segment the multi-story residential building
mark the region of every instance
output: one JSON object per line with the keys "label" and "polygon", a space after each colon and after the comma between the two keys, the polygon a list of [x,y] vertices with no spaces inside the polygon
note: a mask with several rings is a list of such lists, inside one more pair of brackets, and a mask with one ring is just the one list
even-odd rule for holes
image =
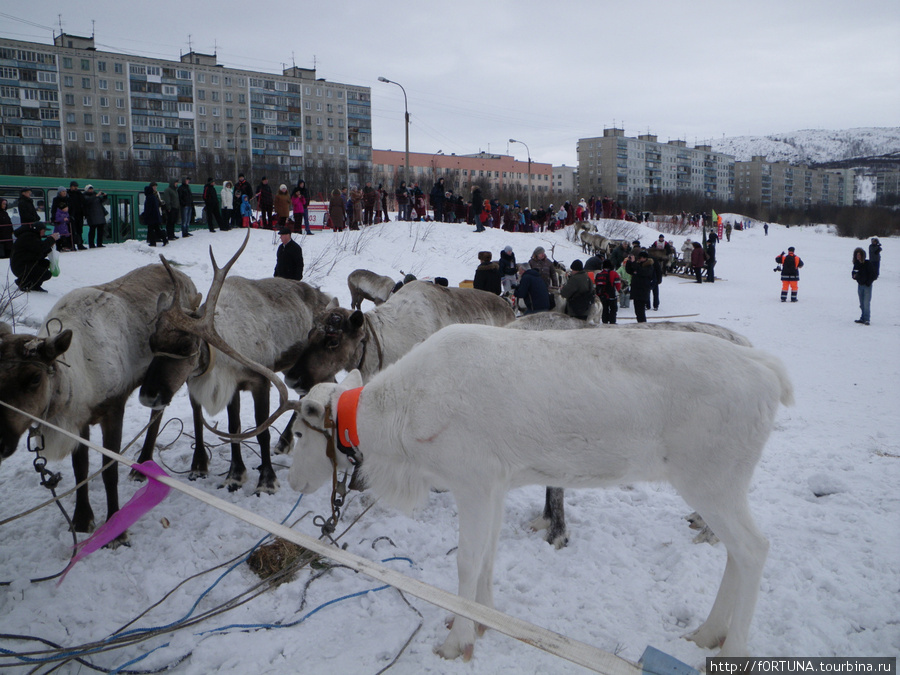
{"label": "multi-story residential building", "polygon": [[709,145],[699,145],[690,149],[681,139],[660,143],[655,135],[647,134],[633,138],[625,137],[623,129],[605,128],[602,137],[579,139],[577,147],[579,190],[582,194],[613,198],[622,204],[641,209],[646,198],[658,195],[692,194],[726,202],[732,198],[734,181],[734,157],[723,153],[714,152]]}
{"label": "multi-story residential building", "polygon": [[749,162],[736,162],[734,198],[739,202],[748,202],[780,208],[802,208],[822,204],[839,206],[852,205],[854,194],[854,171],[850,169],[812,169],[805,165],[794,165],[787,162],[768,162],[764,156],[753,156]]}
{"label": "multi-story residential building", "polygon": [[576,192],[577,182],[577,173],[575,167],[562,166],[553,167],[553,183],[552,190],[554,194],[558,196],[563,195],[570,197],[574,197]]}
{"label": "multi-story residential building", "polygon": [[[420,187],[431,186],[439,177],[444,177],[446,187],[458,194],[466,194],[475,183],[483,189],[486,199],[504,190],[521,194],[527,197],[529,184],[529,162],[517,160],[507,155],[496,155],[482,152],[470,155],[411,153],[409,155],[410,176],[406,183],[418,182]],[[389,187],[398,185],[405,173],[406,153],[401,151],[373,150],[373,180]],[[535,209],[551,192],[552,165],[532,161],[530,165],[531,173],[531,192]]]}
{"label": "multi-story residential building", "polygon": [[2,115],[2,152],[21,157],[26,164],[41,162],[58,165],[60,174],[74,174],[79,161],[136,162],[140,165],[167,169],[172,175],[193,170],[227,177],[240,171],[259,173],[276,170],[289,175],[328,167],[348,182],[358,182],[371,165],[371,110],[370,89],[317,79],[315,70],[293,67],[274,74],[228,68],[218,64],[216,56],[191,51],[174,61],[100,51],[91,38],[62,34],[55,37],[53,46],[0,38],[0,111]]}

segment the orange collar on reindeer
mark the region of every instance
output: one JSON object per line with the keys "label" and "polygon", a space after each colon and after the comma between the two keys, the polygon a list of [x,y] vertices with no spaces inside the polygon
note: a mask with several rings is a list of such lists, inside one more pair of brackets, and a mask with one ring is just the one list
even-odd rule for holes
{"label": "orange collar on reindeer", "polygon": [[[356,453],[352,453],[359,445],[359,440],[357,426],[357,413],[359,400],[363,387],[343,391],[339,398],[335,418],[335,427],[337,434],[337,443],[340,449],[352,459]],[[347,448],[352,451],[343,450]]]}

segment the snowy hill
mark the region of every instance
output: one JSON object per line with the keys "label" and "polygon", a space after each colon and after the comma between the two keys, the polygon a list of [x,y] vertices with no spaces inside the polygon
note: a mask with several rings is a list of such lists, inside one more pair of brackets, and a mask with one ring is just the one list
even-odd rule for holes
{"label": "snowy hill", "polygon": [[859,128],[840,130],[805,130],[761,136],[739,136],[710,141],[714,150],[736,156],[736,161],[749,161],[753,156],[763,155],[770,161],[784,161],[810,164],[876,156],[900,152],[900,127],[884,127],[880,128]]}

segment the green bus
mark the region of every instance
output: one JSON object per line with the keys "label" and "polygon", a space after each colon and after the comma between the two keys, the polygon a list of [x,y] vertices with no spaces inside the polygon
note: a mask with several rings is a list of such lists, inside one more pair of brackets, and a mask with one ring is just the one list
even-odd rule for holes
{"label": "green bus", "polygon": [[[147,230],[140,215],[143,211],[145,197],[144,188],[150,183],[146,182],[75,178],[82,192],[87,184],[91,184],[96,192],[104,192],[107,196],[106,209],[108,213],[103,240],[108,243],[120,243],[129,239],[146,240]],[[35,206],[42,219],[52,225],[50,207],[61,186],[67,190],[73,179],[66,178],[0,175],[0,198],[8,200],[7,209],[15,228],[19,223],[18,204],[21,189],[30,187]],[[204,226],[204,205],[202,197],[202,186],[196,187],[191,185],[194,203],[194,218],[191,229]],[[157,187],[161,194],[165,189],[167,184],[161,184]],[[177,228],[180,232],[180,216]]]}

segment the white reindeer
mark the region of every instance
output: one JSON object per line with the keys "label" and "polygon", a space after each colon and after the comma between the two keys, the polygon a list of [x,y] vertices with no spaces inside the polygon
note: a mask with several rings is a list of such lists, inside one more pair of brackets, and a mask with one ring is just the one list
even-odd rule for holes
{"label": "white reindeer", "polygon": [[[425,501],[432,487],[452,490],[459,511],[458,594],[492,607],[492,573],[506,492],[516,486],[547,483],[567,487],[601,487],[642,480],[670,482],[712,527],[727,549],[727,563],[716,599],[707,620],[688,637],[703,648],[722,647],[721,656],[744,655],[768,543],[753,522],[746,499],[752,473],[770,433],[778,406],[792,403],[792,386],[781,363],[770,355],[703,334],[644,331],[514,331],[489,326],[457,325],[442,329],[371,380],[360,392],[355,417],[362,477],[377,496],[408,510]],[[291,487],[305,492],[315,490],[332,476],[332,460],[340,470],[348,467],[348,459],[341,451],[326,457],[326,447],[344,418],[332,424],[342,393],[363,384],[355,370],[341,384],[318,384],[299,403],[299,419],[294,428],[297,444],[290,473]],[[477,630],[473,621],[457,615],[439,653],[446,658],[471,657]],[[674,361],[697,374],[690,392],[671,397],[659,383],[660,374]],[[501,373],[517,385],[498,399],[493,373]],[[503,422],[510,409],[528,423],[527,434]],[[564,414],[548,414],[546,400],[568,400]],[[548,370],[565,377],[546,378]]]}

